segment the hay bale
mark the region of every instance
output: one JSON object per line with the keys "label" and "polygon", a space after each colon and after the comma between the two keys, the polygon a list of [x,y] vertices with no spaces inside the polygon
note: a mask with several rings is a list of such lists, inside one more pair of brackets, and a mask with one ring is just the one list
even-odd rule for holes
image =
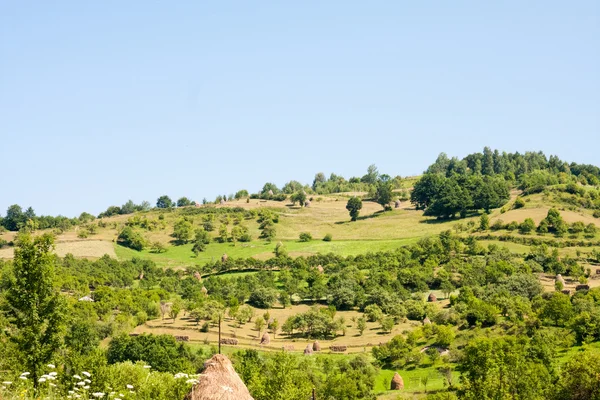
{"label": "hay bale", "polygon": [[201,292],[206,296],[208,295],[208,291],[204,286],[201,288]]}
{"label": "hay bale", "polygon": [[393,377],[391,381],[390,390],[400,390],[404,388],[404,383],[402,377],[396,372]]}
{"label": "hay bale", "polygon": [[436,302],[437,300],[437,298],[434,293],[430,293],[428,297],[428,302]]}
{"label": "hay bale", "polygon": [[140,335],[139,333],[129,333],[129,336],[132,337],[136,337]]}
{"label": "hay bale", "polygon": [[397,200],[395,202],[395,207],[396,209],[400,208],[401,203],[399,202],[401,201]]}
{"label": "hay bale", "polygon": [[304,355],[312,355],[313,353],[313,347],[309,344],[308,344],[304,351]]}
{"label": "hay bale", "polygon": [[423,325],[430,325],[432,324],[430,319],[427,317],[426,316],[423,320]]}
{"label": "hay bale", "polygon": [[268,194],[271,196],[273,196],[274,195],[273,190],[269,190]]}
{"label": "hay bale", "polygon": [[561,291],[564,295],[565,294],[570,296],[571,294],[571,290],[569,289],[564,289]]}
{"label": "hay bale", "polygon": [[225,200],[223,199],[221,199],[220,202],[221,205],[224,205],[225,204]]}
{"label": "hay bale", "polygon": [[231,362],[227,357],[218,353],[204,363],[204,368],[198,379],[200,381],[193,387],[189,397],[190,400],[254,400],[247,388],[239,376],[235,371]]}
{"label": "hay bale", "polygon": [[227,254],[223,254],[221,258],[221,262],[223,263],[227,262],[228,259],[228,255]]}
{"label": "hay bale", "polygon": [[586,284],[579,284],[581,285],[577,285],[575,289],[576,291],[585,290],[589,290],[590,288],[590,286]]}
{"label": "hay bale", "polygon": [[557,274],[555,279],[555,283],[556,281],[560,281],[563,285],[563,286],[565,285],[565,281],[561,274]]}
{"label": "hay bale", "polygon": [[228,345],[238,345],[238,340],[234,338],[221,338],[220,341],[221,344]]}
{"label": "hay bale", "polygon": [[202,280],[202,278],[199,272],[194,272],[194,278],[201,282]]}
{"label": "hay bale", "polygon": [[319,341],[317,340],[313,343],[312,347],[314,352],[315,351],[316,352],[321,351],[321,347]]}
{"label": "hay bale", "polygon": [[596,269],[596,275],[600,275],[600,269]]}
{"label": "hay bale", "polygon": [[265,332],[262,337],[260,343],[260,345],[269,345],[270,343],[270,336],[268,332]]}
{"label": "hay bale", "polygon": [[306,200],[304,204],[304,206],[308,208],[309,206],[310,208],[311,202],[308,200]]}
{"label": "hay bale", "polygon": [[188,335],[174,335],[175,340],[179,342],[188,342],[190,338]]}
{"label": "hay bale", "polygon": [[143,280],[144,276],[144,275],[143,271],[142,271],[139,276],[138,278],[139,280]]}
{"label": "hay bale", "polygon": [[320,265],[319,264],[316,268],[319,273],[323,274],[324,272],[324,268]]}
{"label": "hay bale", "polygon": [[343,345],[333,345],[329,347],[332,352],[346,352],[347,350],[347,346]]}

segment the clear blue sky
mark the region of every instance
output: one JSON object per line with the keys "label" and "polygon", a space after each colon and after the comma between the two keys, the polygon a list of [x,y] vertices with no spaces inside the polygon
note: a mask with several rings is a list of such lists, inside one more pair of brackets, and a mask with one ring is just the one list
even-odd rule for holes
{"label": "clear blue sky", "polygon": [[316,172],[361,176],[372,162],[384,173],[406,175],[421,173],[442,151],[460,157],[487,146],[508,151],[542,150],[570,161],[600,164],[600,3],[596,1],[294,1],[265,2],[255,1],[0,1],[0,213],[4,215],[8,204],[32,205],[37,213],[75,215],[83,211],[98,213],[111,204],[122,205],[127,199],[152,201],[162,194],[199,200],[244,188],[256,192],[266,180],[281,185],[292,178],[309,183]]}

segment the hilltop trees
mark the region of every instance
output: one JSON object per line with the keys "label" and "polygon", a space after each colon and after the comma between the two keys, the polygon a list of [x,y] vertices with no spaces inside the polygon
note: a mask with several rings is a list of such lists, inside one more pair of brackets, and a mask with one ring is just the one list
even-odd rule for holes
{"label": "hilltop trees", "polygon": [[350,215],[352,221],[356,221],[362,208],[362,200],[358,197],[355,196],[350,198],[347,203],[346,208],[349,211]]}
{"label": "hilltop trees", "polygon": [[23,358],[22,362],[26,371],[30,372],[36,389],[39,380],[46,363],[50,362],[56,350],[60,347],[63,318],[63,303],[58,291],[53,288],[54,271],[53,238],[47,234],[34,238],[26,233],[18,236],[13,265],[13,272],[6,295],[6,314],[17,331],[10,332],[11,340],[15,343]]}
{"label": "hilltop trees", "polygon": [[170,197],[166,195],[162,195],[164,196],[160,196],[157,200],[156,207],[159,208],[163,209],[165,208],[169,208],[173,207],[174,204]]}

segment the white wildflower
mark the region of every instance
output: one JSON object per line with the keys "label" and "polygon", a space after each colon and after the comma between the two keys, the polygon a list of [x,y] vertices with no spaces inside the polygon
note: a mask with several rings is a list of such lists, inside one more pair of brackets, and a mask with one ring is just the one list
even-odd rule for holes
{"label": "white wildflower", "polygon": [[87,379],[84,379],[84,382],[89,383],[91,383],[91,380]]}
{"label": "white wildflower", "polygon": [[81,381],[76,383],[78,384],[76,385],[80,386],[84,386],[85,384],[85,382],[83,381]]}
{"label": "white wildflower", "polygon": [[27,377],[25,376],[20,376],[19,378],[23,380],[27,380]]}
{"label": "white wildflower", "polygon": [[104,397],[105,393],[99,392],[94,392],[96,393],[92,393],[92,397],[93,396],[97,398],[99,398]]}
{"label": "white wildflower", "polygon": [[132,389],[135,387],[132,385],[128,384],[126,385],[127,389]]}
{"label": "white wildflower", "polygon": [[46,381],[46,378],[43,377],[39,379],[38,382],[42,383]]}
{"label": "white wildflower", "polygon": [[51,372],[47,375],[52,376],[57,376],[57,372],[53,372],[55,371]]}
{"label": "white wildflower", "polygon": [[150,365],[144,365],[143,368],[148,369],[152,368],[151,367]]}
{"label": "white wildflower", "polygon": [[20,375],[23,376],[31,375],[30,374],[30,372],[24,372]]}
{"label": "white wildflower", "polygon": [[90,373],[86,371],[82,371],[82,374],[89,378],[91,375]]}
{"label": "white wildflower", "polygon": [[50,386],[54,387],[58,386],[57,385],[53,383],[49,383]]}
{"label": "white wildflower", "polygon": [[54,364],[49,364],[46,366],[52,369],[56,368]]}
{"label": "white wildflower", "polygon": [[78,380],[81,380],[82,378],[78,375],[75,375],[72,377]]}
{"label": "white wildflower", "polygon": [[85,390],[89,390],[90,386],[88,385],[87,385],[83,387]]}
{"label": "white wildflower", "polygon": [[2,382],[2,384],[8,386],[12,384],[12,381],[6,381]]}

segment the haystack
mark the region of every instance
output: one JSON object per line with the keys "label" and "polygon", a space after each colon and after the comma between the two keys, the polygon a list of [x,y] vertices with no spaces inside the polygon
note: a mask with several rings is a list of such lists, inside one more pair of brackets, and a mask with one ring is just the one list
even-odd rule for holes
{"label": "haystack", "polygon": [[323,272],[324,274],[324,268],[320,265],[319,264],[316,268],[318,272],[322,274]]}
{"label": "haystack", "polygon": [[199,272],[195,271],[197,272],[194,272],[194,278],[201,282],[202,280],[202,278]]}
{"label": "haystack", "polygon": [[304,204],[305,207],[310,207],[311,203],[309,200],[306,200]]}
{"label": "haystack", "polygon": [[201,289],[202,293],[205,295],[209,294],[208,293],[208,290],[203,286]]}
{"label": "haystack", "polygon": [[225,200],[223,199],[221,199],[220,202],[221,205],[225,204]]}
{"label": "haystack", "polygon": [[260,345],[269,345],[270,343],[270,336],[268,332],[265,332],[262,337],[260,343]]}
{"label": "haystack", "polygon": [[198,379],[199,383],[194,386],[189,397],[190,400],[254,400],[246,387],[234,369],[231,362],[225,355],[217,354],[204,363],[204,370]]}
{"label": "haystack", "polygon": [[309,344],[308,344],[304,351],[304,355],[312,355],[313,353],[313,347]]}
{"label": "haystack", "polygon": [[268,194],[271,196],[275,195],[274,194],[273,190],[269,190]]}
{"label": "haystack", "polygon": [[428,297],[428,302],[436,302],[437,300],[437,298],[434,293],[430,293]]}
{"label": "haystack", "polygon": [[139,280],[143,280],[144,276],[144,272],[142,271],[139,276],[138,278]]}
{"label": "haystack", "polygon": [[402,377],[396,372],[393,377],[391,381],[390,389],[393,390],[400,390],[404,388],[404,383]]}
{"label": "haystack", "polygon": [[227,254],[223,254],[221,258],[222,263],[223,263],[227,262],[228,258],[228,255]]}
{"label": "haystack", "polygon": [[563,285],[563,286],[565,285],[565,281],[561,274],[557,274],[555,279],[555,283],[556,282],[560,281]]}
{"label": "haystack", "polygon": [[431,325],[431,320],[427,317],[426,316],[423,320],[423,325]]}
{"label": "haystack", "polygon": [[395,209],[400,208],[401,203],[399,202],[401,201],[397,200],[395,202],[395,208],[397,208]]}
{"label": "haystack", "polygon": [[313,343],[312,347],[313,351],[317,351],[315,352],[321,351],[321,347],[319,341],[317,340]]}

